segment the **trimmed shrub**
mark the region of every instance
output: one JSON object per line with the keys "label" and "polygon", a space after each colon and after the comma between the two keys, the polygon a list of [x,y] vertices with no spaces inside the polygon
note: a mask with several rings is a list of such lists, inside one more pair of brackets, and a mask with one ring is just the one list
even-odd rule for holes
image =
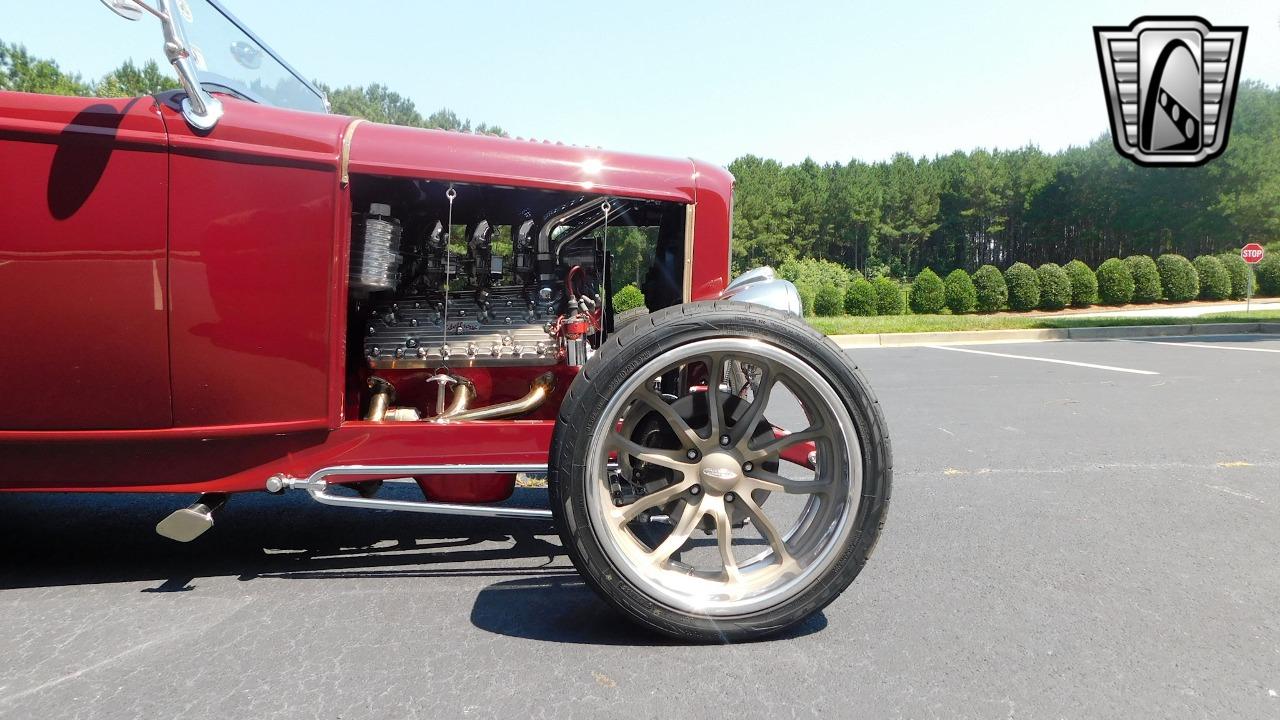
{"label": "trimmed shrub", "polygon": [[1229,295],[1230,299],[1244,299],[1248,292],[1247,288],[1249,280],[1249,267],[1237,253],[1225,253],[1218,258],[1230,278],[1231,288]]}
{"label": "trimmed shrub", "polygon": [[819,316],[832,316],[842,314],[844,302],[844,294],[839,287],[833,284],[826,284],[819,287],[815,297],[814,308],[815,314]]}
{"label": "trimmed shrub", "polygon": [[930,268],[924,268],[916,277],[912,285],[910,293],[910,306],[914,314],[939,314],[946,305],[945,287],[941,278]]}
{"label": "trimmed shrub", "polygon": [[1005,278],[1008,289],[1008,301],[1010,309],[1016,311],[1028,311],[1036,309],[1040,304],[1040,289],[1037,273],[1029,265],[1019,262],[1009,267],[1005,272]]}
{"label": "trimmed shrub", "polygon": [[612,298],[614,312],[619,313],[645,306],[645,299],[641,290],[635,284],[628,284],[615,293]]}
{"label": "trimmed shrub", "polygon": [[1141,255],[1135,255],[1124,258],[1133,280],[1134,288],[1132,296],[1132,303],[1143,304],[1153,303],[1160,300],[1163,294],[1159,272],[1155,263],[1149,256]]}
{"label": "trimmed shrub", "polygon": [[1123,305],[1132,302],[1135,289],[1135,283],[1131,273],[1129,263],[1116,258],[1110,258],[1102,263],[1098,268],[1096,275],[1099,299],[1104,305]]}
{"label": "trimmed shrub", "polygon": [[881,315],[899,315],[905,312],[905,300],[899,284],[890,277],[879,277],[872,283],[877,297],[876,303],[877,313]]}
{"label": "trimmed shrub", "polygon": [[1044,263],[1036,270],[1040,292],[1040,308],[1047,310],[1059,310],[1064,308],[1071,302],[1072,288],[1070,279],[1066,271],[1060,266],[1054,263]]}
{"label": "trimmed shrub", "polygon": [[973,274],[973,280],[977,295],[977,309],[982,312],[997,312],[1003,309],[1008,299],[1008,288],[1004,276],[999,269],[991,265],[983,265]]}
{"label": "trimmed shrub", "polygon": [[1075,307],[1089,307],[1098,301],[1098,281],[1094,272],[1083,262],[1079,260],[1073,260],[1064,267],[1070,281],[1071,289],[1071,305]]}
{"label": "trimmed shrub", "polygon": [[816,294],[824,285],[835,285],[839,290],[842,297],[852,279],[852,273],[841,264],[822,259],[809,258],[800,260],[790,259],[780,264],[777,271],[779,276],[792,282],[798,287],[809,285]]}
{"label": "trimmed shrub", "polygon": [[877,314],[877,298],[876,291],[871,282],[859,275],[853,280],[846,294],[844,302],[846,314],[858,316],[873,316]]}
{"label": "trimmed shrub", "polygon": [[1207,255],[1203,255],[1196,258],[1192,263],[1199,279],[1200,289],[1200,298],[1208,300],[1222,300],[1230,296],[1232,289],[1232,281],[1230,275],[1217,257]]}
{"label": "trimmed shrub", "polygon": [[814,286],[806,284],[796,286],[802,305],[802,309],[804,316],[812,316],[815,314],[814,309],[817,292]]}
{"label": "trimmed shrub", "polygon": [[1280,247],[1277,252],[1268,251],[1262,262],[1254,266],[1255,276],[1255,294],[1269,296],[1275,296],[1280,295]]}
{"label": "trimmed shrub", "polygon": [[945,278],[945,295],[946,305],[953,314],[962,314],[972,312],[977,304],[977,293],[975,285],[967,272],[962,269],[955,269]]}
{"label": "trimmed shrub", "polygon": [[1164,297],[1168,300],[1176,302],[1184,302],[1196,299],[1200,293],[1200,285],[1197,273],[1192,263],[1183,256],[1175,254],[1162,254],[1156,261]]}

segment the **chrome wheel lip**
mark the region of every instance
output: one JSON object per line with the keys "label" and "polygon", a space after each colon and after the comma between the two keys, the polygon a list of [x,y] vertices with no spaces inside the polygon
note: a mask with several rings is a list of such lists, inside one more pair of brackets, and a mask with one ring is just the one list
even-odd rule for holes
{"label": "chrome wheel lip", "polygon": [[[837,561],[855,526],[860,509],[863,480],[861,444],[853,418],[833,384],[798,354],[762,340],[745,338],[714,338],[689,343],[660,354],[632,373],[613,396],[591,431],[592,444],[587,460],[586,506],[590,527],[615,568],[647,596],[664,606],[690,614],[711,617],[745,616],[780,605],[810,587]],[[636,390],[666,369],[683,361],[689,362],[710,353],[763,358],[787,367],[789,373],[808,384],[806,391],[817,395],[838,427],[839,434],[831,439],[843,447],[844,469],[835,471],[847,475],[839,516],[826,528],[821,550],[800,572],[776,581],[763,592],[743,599],[721,599],[706,593],[680,592],[652,580],[622,546],[618,533],[608,514],[615,509],[600,469],[605,467],[606,438]],[[784,538],[788,540],[815,510],[811,499],[800,521],[786,530]],[[740,565],[745,568],[769,555],[768,550]],[[673,576],[689,577],[674,570],[660,570]],[[782,576],[788,568],[782,567],[777,574]]]}

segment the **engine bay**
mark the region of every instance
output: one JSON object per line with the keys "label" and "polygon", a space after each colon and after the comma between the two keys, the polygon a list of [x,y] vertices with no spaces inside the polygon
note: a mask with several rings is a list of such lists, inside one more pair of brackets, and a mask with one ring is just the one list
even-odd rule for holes
{"label": "engine bay", "polygon": [[[651,310],[682,301],[686,206],[678,203],[611,197],[595,194],[368,176],[352,178],[352,225],[349,273],[348,368],[357,368],[355,387],[362,396],[372,385],[399,390],[402,397],[422,394],[420,384],[447,377],[450,388],[465,383],[466,370],[584,364],[614,328],[613,294],[627,282],[638,284]],[[635,228],[649,231],[653,246],[645,248],[643,267],[629,259],[627,277],[612,277],[619,239]],[[434,414],[443,415],[446,399],[441,391]],[[493,402],[505,399],[474,397],[474,401]]]}

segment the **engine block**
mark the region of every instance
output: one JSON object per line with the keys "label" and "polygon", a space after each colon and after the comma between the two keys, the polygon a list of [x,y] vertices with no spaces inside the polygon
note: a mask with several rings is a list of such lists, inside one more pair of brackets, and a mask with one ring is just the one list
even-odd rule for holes
{"label": "engine block", "polygon": [[443,292],[396,299],[374,307],[364,337],[364,354],[371,367],[377,369],[432,369],[446,362],[453,366],[526,365],[549,365],[557,361],[558,343],[552,332],[558,313],[559,297],[530,297],[523,286],[507,286],[477,290],[471,289],[450,293],[447,302]]}

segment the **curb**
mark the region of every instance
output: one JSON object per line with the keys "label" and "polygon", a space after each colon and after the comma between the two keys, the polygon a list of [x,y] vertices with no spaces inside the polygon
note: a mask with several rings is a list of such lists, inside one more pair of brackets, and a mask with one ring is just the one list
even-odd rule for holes
{"label": "curb", "polygon": [[829,336],[841,349],[849,349],[877,347],[907,347],[912,346],[999,343],[1017,343],[1071,340],[1098,340],[1155,337],[1249,334],[1261,333],[1280,334],[1280,323],[1268,322],[1246,322],[1133,326],[1089,327],[1061,329],[1023,329],[1005,330],[835,335]]}

